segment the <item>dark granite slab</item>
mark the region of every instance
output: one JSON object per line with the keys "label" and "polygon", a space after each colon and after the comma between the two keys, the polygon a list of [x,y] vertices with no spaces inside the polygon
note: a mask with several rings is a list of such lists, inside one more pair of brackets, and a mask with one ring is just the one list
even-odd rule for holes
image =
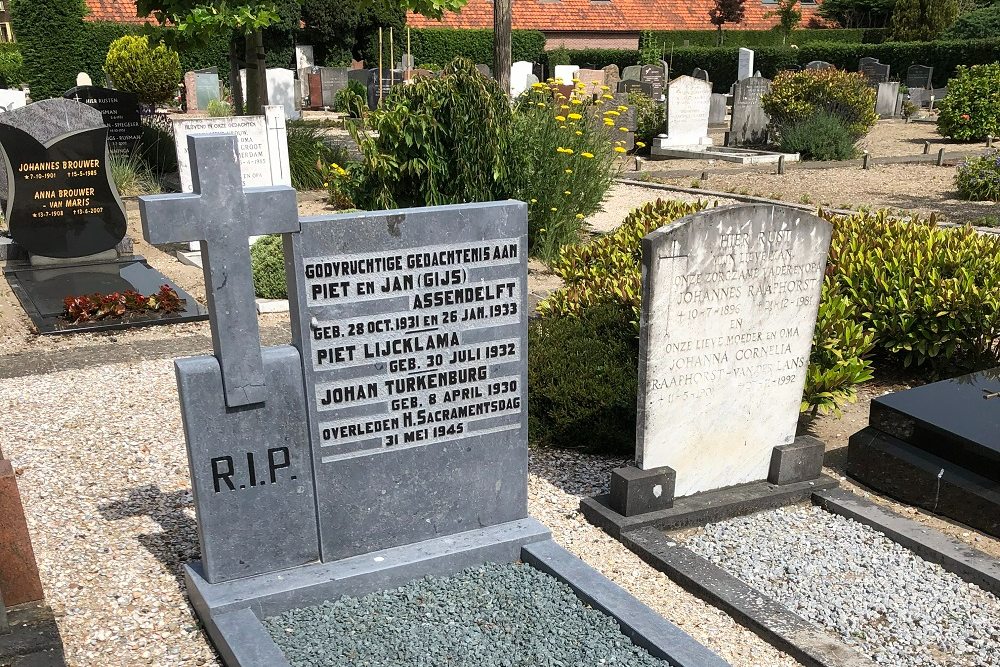
{"label": "dark granite slab", "polygon": [[869,425],[915,447],[972,471],[995,482],[1000,482],[1000,396],[990,399],[984,398],[1000,390],[1000,368],[971,374],[880,397],[872,400]]}
{"label": "dark granite slab", "polygon": [[[208,319],[207,311],[199,305],[195,299],[163,274],[149,266],[142,256],[130,256],[111,262],[82,263],[77,265],[37,268],[24,263],[15,264],[5,269],[4,274],[13,291],[40,334],[49,334],[121,329],[158,324],[167,324]],[[167,315],[154,315],[127,320],[105,320],[74,325],[60,318],[64,308],[63,300],[67,297],[132,290],[148,295],[157,292],[162,285],[170,285],[185,303],[185,310]]]}

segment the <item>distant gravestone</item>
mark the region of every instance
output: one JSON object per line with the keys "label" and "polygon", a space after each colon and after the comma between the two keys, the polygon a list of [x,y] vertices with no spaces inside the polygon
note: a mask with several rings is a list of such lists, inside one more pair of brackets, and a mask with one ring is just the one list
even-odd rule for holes
{"label": "distant gravestone", "polygon": [[0,144],[11,180],[6,185],[7,190],[5,215],[12,238],[30,254],[60,259],[85,257],[113,250],[124,237],[126,229],[125,210],[111,177],[108,164],[107,129],[103,124],[100,113],[75,101],[57,98],[43,101],[0,115]]}
{"label": "distant gravestone", "polygon": [[0,89],[0,113],[24,107],[27,102],[27,95],[23,90],[11,89]]}
{"label": "distant gravestone", "polygon": [[601,69],[579,69],[575,77],[585,86],[585,93],[589,95],[599,95],[603,93],[603,86],[605,86],[605,72]]}
{"label": "distant gravestone", "polygon": [[888,82],[890,71],[890,66],[879,62],[875,59],[866,57],[861,59],[859,66],[859,70],[868,80],[872,86],[877,86],[877,84]]}
{"label": "distant gravestone", "polygon": [[670,82],[667,91],[667,134],[656,139],[659,148],[676,147],[694,147],[711,145],[712,141],[708,136],[708,126],[712,87],[710,83],[683,75]]}
{"label": "distant gravestone", "polygon": [[704,81],[710,81],[709,73],[705,70],[701,68],[695,68],[693,71],[691,76],[694,78],[700,79]]}
{"label": "distant gravestone", "polygon": [[83,86],[93,86],[92,80],[89,74],[85,72],[79,72],[76,78],[76,84],[78,87]]}
{"label": "distant gravestone", "polygon": [[378,68],[369,70],[367,87],[368,91],[368,102],[370,110],[378,108],[380,102],[385,100],[394,86],[404,83],[404,72],[400,70],[383,70],[380,76]]}
{"label": "distant gravestone", "polygon": [[651,90],[651,95],[654,100],[658,100],[663,96],[666,83],[666,72],[664,67],[656,65],[643,65],[640,70],[640,81],[650,84]]}
{"label": "distant gravestone", "polygon": [[529,79],[532,75],[532,63],[528,61],[517,61],[512,64],[510,81],[512,97],[516,97],[521,94],[530,87]]}
{"label": "distant gravestone", "polygon": [[651,84],[635,80],[625,79],[618,83],[616,92],[626,94],[636,92],[641,93],[648,97],[652,98],[653,94]]}
{"label": "distant gravestone", "polygon": [[729,146],[761,145],[767,142],[767,128],[771,118],[762,109],[762,97],[771,90],[771,80],[759,77],[752,77],[738,82],[733,86],[733,108],[729,139]]}
{"label": "distant gravestone", "polygon": [[320,78],[322,101],[322,105],[328,107],[333,107],[338,92],[346,88],[348,84],[348,68],[319,67],[318,71]]}
{"label": "distant gravestone", "polygon": [[828,62],[819,60],[809,61],[805,66],[805,69],[810,70],[814,70],[833,69],[836,67]]}
{"label": "distant gravestone", "polygon": [[925,90],[933,88],[932,80],[933,74],[933,67],[925,66],[916,64],[911,66],[907,69],[906,80],[906,87],[912,90],[917,89]]}
{"label": "distant gravestone", "polygon": [[621,81],[621,77],[618,66],[614,64],[602,68],[605,74],[604,78],[605,84],[613,91],[617,89],[617,85]]}
{"label": "distant gravestone", "polygon": [[567,85],[573,85],[574,83],[573,79],[577,78],[577,74],[580,68],[576,65],[556,65],[554,69],[554,78],[560,83]]}
{"label": "distant gravestone", "polygon": [[640,346],[640,387],[636,463],[644,470],[667,466],[675,471],[677,497],[767,478],[774,448],[794,441],[831,234],[831,224],[813,215],[786,208],[767,206],[731,206],[693,215],[653,232],[643,239],[642,304]]}
{"label": "distant gravestone", "polygon": [[314,49],[312,45],[301,45],[297,44],[295,48],[296,70],[299,70],[311,68],[315,66]]}
{"label": "distant gravestone", "polygon": [[266,72],[269,104],[283,107],[286,119],[295,119],[299,118],[298,101],[296,93],[295,71],[283,68],[269,68]]}
{"label": "distant gravestone", "polygon": [[710,102],[709,117],[709,124],[717,125],[725,123],[727,114],[727,95],[724,94],[712,93]]}
{"label": "distant gravestone", "polygon": [[545,66],[541,63],[534,62],[532,65],[532,72],[536,78],[538,82],[546,81],[545,72]]}
{"label": "distant gravestone", "polygon": [[884,119],[889,118],[894,118],[897,114],[897,105],[900,85],[899,82],[886,82],[878,84],[877,89],[875,110],[879,117]]}
{"label": "distant gravestone", "polygon": [[[192,77],[195,102],[194,110],[204,110],[208,108],[209,102],[213,101],[217,101],[221,99],[220,90],[220,82],[217,71],[213,67],[212,69],[195,71]],[[189,110],[192,109],[189,96]]]}
{"label": "distant gravestone", "polygon": [[738,68],[737,81],[751,77],[754,71],[754,52],[753,50],[741,47],[738,53]]}
{"label": "distant gravestone", "polygon": [[630,66],[626,66],[622,72],[621,80],[626,80],[639,81],[642,67],[638,65],[632,65]]}
{"label": "distant gravestone", "polygon": [[138,97],[128,92],[92,86],[78,86],[64,93],[64,98],[79,101],[98,110],[101,114],[104,122],[108,129],[108,142],[110,150],[114,153],[121,155],[131,154],[137,148],[142,137],[142,128]]}
{"label": "distant gravestone", "polygon": [[491,69],[488,65],[484,64],[476,64],[475,67],[479,72],[488,78],[492,78],[492,73]]}

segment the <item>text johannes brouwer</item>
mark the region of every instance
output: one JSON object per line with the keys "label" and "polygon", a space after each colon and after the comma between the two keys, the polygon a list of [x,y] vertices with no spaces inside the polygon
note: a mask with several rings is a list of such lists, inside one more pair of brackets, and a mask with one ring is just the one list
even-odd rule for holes
{"label": "text johannes brouwer", "polygon": [[[308,351],[317,383],[311,388],[319,419],[320,445],[329,449],[330,458],[344,452],[429,443],[519,428],[523,389],[517,364],[523,354],[518,324],[522,322],[519,239],[504,239],[393,251],[304,259],[305,294],[312,317]],[[346,318],[322,320],[323,306],[345,305]],[[351,316],[351,312],[379,311],[377,315]]]}

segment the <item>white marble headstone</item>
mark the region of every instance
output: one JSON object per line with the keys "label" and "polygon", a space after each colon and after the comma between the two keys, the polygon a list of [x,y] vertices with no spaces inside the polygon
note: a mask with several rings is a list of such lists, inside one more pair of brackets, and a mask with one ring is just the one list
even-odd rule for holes
{"label": "white marble headstone", "polygon": [[298,101],[295,83],[295,74],[292,70],[281,68],[269,68],[267,72],[268,100],[270,105],[283,106],[287,119],[295,119],[299,118]]}
{"label": "white marble headstone", "polygon": [[296,65],[296,69],[300,70],[313,67],[315,65],[314,56],[314,48],[310,45],[295,45]]}
{"label": "white marble headstone", "polygon": [[579,66],[573,65],[557,65],[554,69],[554,78],[561,83],[565,85],[573,85],[573,79],[577,77],[577,74],[580,70]]}
{"label": "white marble headstone", "polygon": [[85,72],[79,72],[76,78],[76,85],[79,87],[84,86],[88,86],[93,85],[92,80],[89,74]]}
{"label": "white marble headstone", "polygon": [[512,64],[510,81],[512,97],[516,97],[522,93],[530,86],[529,79],[533,72],[533,63],[526,61],[517,61]]}
{"label": "white marble headstone", "polygon": [[682,75],[669,83],[667,90],[667,134],[656,139],[659,148],[690,146],[694,147],[711,145],[712,141],[708,134],[709,113],[711,104],[712,84],[708,82],[688,76]]}
{"label": "white marble headstone", "polygon": [[773,448],[794,440],[831,235],[831,224],[813,215],[782,206],[727,206],[689,216],[647,235],[643,240],[641,340],[636,464],[644,470],[668,465],[675,470],[677,497],[767,478]]}
{"label": "white marble headstone", "polygon": [[26,101],[27,98],[25,90],[11,89],[0,89],[0,112],[14,110],[26,106]]}
{"label": "white marble headstone", "polygon": [[753,50],[741,47],[739,50],[738,59],[738,75],[737,80],[741,80],[753,76],[754,70],[754,52]]}

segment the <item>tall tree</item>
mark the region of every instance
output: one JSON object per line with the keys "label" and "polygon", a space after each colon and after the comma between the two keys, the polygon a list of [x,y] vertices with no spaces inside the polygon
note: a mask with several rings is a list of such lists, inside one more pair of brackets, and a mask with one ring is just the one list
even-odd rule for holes
{"label": "tall tree", "polygon": [[775,29],[782,33],[783,44],[786,44],[791,33],[800,22],[802,17],[802,12],[796,6],[799,0],[780,0],[778,10],[765,13],[765,18],[778,17],[779,22]]}
{"label": "tall tree", "polygon": [[494,54],[493,72],[496,79],[505,95],[510,95],[510,77],[512,62],[512,0],[493,0],[494,20]]}
{"label": "tall tree", "polygon": [[715,4],[709,13],[711,23],[717,27],[717,43],[720,47],[724,43],[723,30],[723,25],[727,23],[737,24],[743,21],[745,14],[745,0],[715,0]]}
{"label": "tall tree", "polygon": [[932,40],[954,23],[958,15],[958,0],[897,0],[892,15],[892,35],[895,40],[902,41],[921,41]]}

